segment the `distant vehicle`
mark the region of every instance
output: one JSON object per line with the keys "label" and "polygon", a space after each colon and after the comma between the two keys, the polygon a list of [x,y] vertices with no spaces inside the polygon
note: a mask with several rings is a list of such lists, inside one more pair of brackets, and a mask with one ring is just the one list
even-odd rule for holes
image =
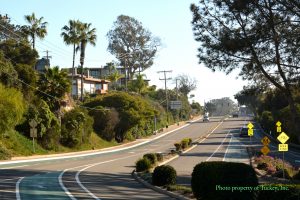
{"label": "distant vehicle", "polygon": [[232,116],[234,118],[238,118],[238,113],[233,113]]}
{"label": "distant vehicle", "polygon": [[206,114],[203,118],[203,122],[209,122],[209,118]]}
{"label": "distant vehicle", "polygon": [[248,134],[248,128],[246,127],[242,127],[240,130],[240,137],[249,137]]}

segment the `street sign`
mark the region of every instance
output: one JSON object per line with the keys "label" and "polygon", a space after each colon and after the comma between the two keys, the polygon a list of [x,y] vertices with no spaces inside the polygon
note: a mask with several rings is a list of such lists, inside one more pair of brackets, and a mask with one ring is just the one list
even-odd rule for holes
{"label": "street sign", "polygon": [[265,155],[267,155],[270,151],[270,150],[267,146],[263,146],[261,150],[261,152]]}
{"label": "street sign", "polygon": [[251,122],[247,125],[248,129],[252,129],[254,127],[252,123]]}
{"label": "street sign", "polygon": [[284,144],[289,138],[288,135],[286,135],[283,131],[277,138],[280,142]]}
{"label": "street sign", "polygon": [[278,146],[278,150],[281,151],[288,151],[288,144],[279,144]]}
{"label": "street sign", "polygon": [[265,147],[266,146],[269,145],[270,141],[270,140],[266,135],[261,141]]}
{"label": "street sign", "polygon": [[281,122],[279,120],[276,124],[276,126],[279,126],[277,127],[281,126]]}
{"label": "street sign", "polygon": [[253,136],[254,132],[253,134],[253,129],[248,129],[248,136]]}
{"label": "street sign", "polygon": [[37,129],[35,128],[31,128],[30,131],[30,137],[35,138],[37,137]]}
{"label": "street sign", "polygon": [[281,126],[277,127],[277,132],[280,133],[281,131],[281,127],[279,127]]}
{"label": "street sign", "polygon": [[29,123],[30,127],[35,128],[37,126],[37,122],[33,119],[31,119]]}
{"label": "street sign", "polygon": [[173,109],[181,109],[182,107],[182,102],[180,101],[170,101],[170,108]]}

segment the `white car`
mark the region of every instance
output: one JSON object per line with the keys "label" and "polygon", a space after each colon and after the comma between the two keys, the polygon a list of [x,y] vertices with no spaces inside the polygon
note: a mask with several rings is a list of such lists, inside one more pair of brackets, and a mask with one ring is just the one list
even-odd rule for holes
{"label": "white car", "polygon": [[206,114],[203,118],[203,122],[209,122],[209,118]]}

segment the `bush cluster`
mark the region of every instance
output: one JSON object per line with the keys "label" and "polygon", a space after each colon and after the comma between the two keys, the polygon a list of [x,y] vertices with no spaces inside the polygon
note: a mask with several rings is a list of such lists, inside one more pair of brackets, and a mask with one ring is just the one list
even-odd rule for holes
{"label": "bush cluster", "polygon": [[[257,165],[257,169],[263,170],[267,172],[267,173],[276,177],[282,177],[283,164],[283,160],[278,158],[274,158],[270,156],[266,156],[262,155],[260,156],[255,158],[255,162]],[[286,178],[291,179],[296,172],[295,168],[289,163],[285,161],[284,163],[284,167],[286,176]]]}
{"label": "bush cluster", "polygon": [[136,163],[136,171],[139,172],[148,171],[151,167],[151,161],[149,159],[145,158],[143,158],[139,159]]}
{"label": "bush cluster", "polygon": [[192,143],[192,139],[190,138],[185,138],[180,141],[182,142],[178,142],[174,143],[175,148],[177,152],[183,150],[184,150],[189,147],[190,147]]}
{"label": "bush cluster", "polygon": [[144,155],[143,154],[143,158],[148,159],[151,163],[152,167],[153,166],[157,163],[157,157],[155,153],[148,153]]}
{"label": "bush cluster", "polygon": [[176,184],[176,178],[177,174],[175,169],[171,166],[167,165],[162,165],[155,168],[152,177],[152,184],[155,185],[160,186],[171,185]]}
{"label": "bush cluster", "polygon": [[242,163],[225,162],[219,161],[212,162],[203,162],[195,166],[192,173],[192,177],[191,184],[194,196],[198,199],[237,199],[254,199],[255,193],[251,191],[245,191],[241,192],[239,191],[235,192],[222,190],[217,190],[216,188],[218,185],[231,187],[232,186],[237,186],[241,187],[245,186],[249,187],[253,186],[254,187],[258,185],[258,180],[255,173],[254,169],[250,166],[246,164]]}

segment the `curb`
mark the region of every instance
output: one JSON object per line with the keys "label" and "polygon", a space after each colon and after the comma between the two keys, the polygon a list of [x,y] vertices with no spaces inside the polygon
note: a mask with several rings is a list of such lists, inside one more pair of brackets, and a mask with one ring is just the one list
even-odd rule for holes
{"label": "curb", "polygon": [[145,181],[138,176],[135,170],[133,170],[132,175],[133,178],[140,183],[146,187],[151,189],[157,192],[168,196],[179,200],[190,200],[190,198],[188,198],[182,195],[176,194],[165,189],[159,188],[161,187],[154,186],[151,184]]}

